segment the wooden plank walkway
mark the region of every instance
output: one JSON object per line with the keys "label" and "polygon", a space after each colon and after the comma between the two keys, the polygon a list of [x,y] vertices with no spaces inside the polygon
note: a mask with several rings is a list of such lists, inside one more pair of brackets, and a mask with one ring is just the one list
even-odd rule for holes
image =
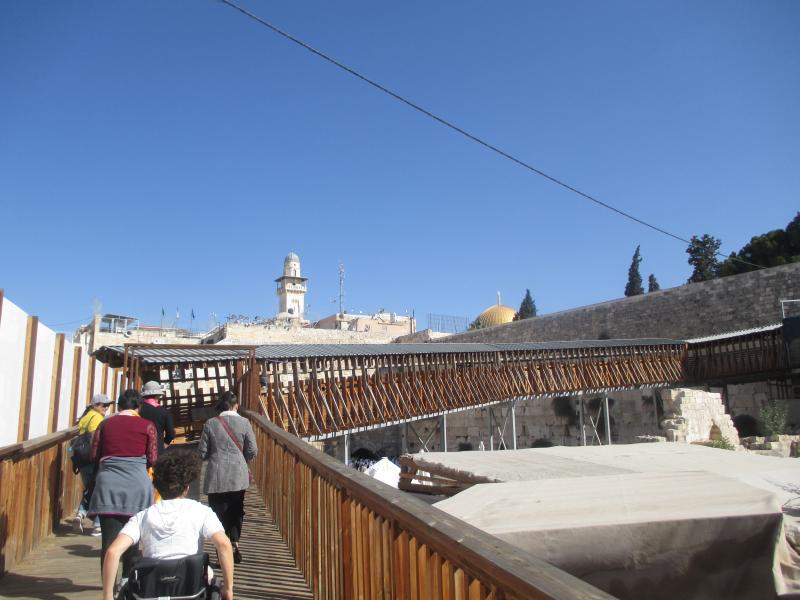
{"label": "wooden plank walkway", "polygon": [[[101,596],[100,553],[100,538],[84,534],[75,534],[66,524],[62,524],[57,534],[40,545],[23,563],[0,579],[0,598],[40,600],[95,600]],[[301,600],[314,598],[311,593],[264,505],[256,488],[252,486],[246,496],[246,516],[240,547],[244,561],[235,567],[235,580],[234,597],[238,600]],[[190,497],[199,498],[199,486],[195,482],[190,492]],[[217,559],[212,546],[205,549],[210,553],[212,564]]]}

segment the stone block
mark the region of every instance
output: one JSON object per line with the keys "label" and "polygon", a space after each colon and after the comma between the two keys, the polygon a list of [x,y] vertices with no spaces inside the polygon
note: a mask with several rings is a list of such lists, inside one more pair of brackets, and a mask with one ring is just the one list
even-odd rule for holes
{"label": "stone block", "polygon": [[669,442],[686,442],[686,438],[685,434],[681,431],[674,429],[667,429],[665,433],[666,433],[666,440]]}

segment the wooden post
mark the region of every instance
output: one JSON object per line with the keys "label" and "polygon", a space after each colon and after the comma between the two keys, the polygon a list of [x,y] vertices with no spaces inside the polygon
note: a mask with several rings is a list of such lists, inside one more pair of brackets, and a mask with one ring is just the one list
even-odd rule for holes
{"label": "wooden post", "polygon": [[108,377],[110,368],[107,364],[103,364],[102,368],[101,389],[101,393],[108,395]]}
{"label": "wooden post", "polygon": [[61,387],[63,363],[63,356],[65,336],[62,332],[56,335],[54,351],[53,366],[51,380],[51,389],[50,406],[48,424],[49,422],[48,432],[51,433],[58,431],[58,423],[60,408]]}
{"label": "wooden post", "polygon": [[22,442],[28,440],[30,429],[30,421],[34,375],[36,346],[38,329],[38,317],[34,316],[29,316],[27,320],[25,346],[23,364],[23,373],[20,397],[20,405],[17,442]]}
{"label": "wooden post", "polygon": [[90,357],[89,362],[87,379],[86,400],[85,404],[89,405],[92,397],[94,393],[95,372],[96,366],[96,360],[94,357]]}

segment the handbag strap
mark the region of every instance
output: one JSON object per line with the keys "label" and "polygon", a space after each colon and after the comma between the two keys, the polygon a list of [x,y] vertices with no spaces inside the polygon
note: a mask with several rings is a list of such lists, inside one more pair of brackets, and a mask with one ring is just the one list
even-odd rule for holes
{"label": "handbag strap", "polygon": [[220,423],[233,442],[243,455],[243,449],[240,443],[236,437],[234,433],[228,424],[221,416],[217,416],[216,418]]}

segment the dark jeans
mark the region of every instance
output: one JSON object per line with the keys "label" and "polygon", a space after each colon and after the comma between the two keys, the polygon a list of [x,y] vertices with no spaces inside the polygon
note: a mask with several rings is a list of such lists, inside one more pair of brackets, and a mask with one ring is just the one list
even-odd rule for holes
{"label": "dark jeans", "polygon": [[232,492],[212,493],[208,493],[208,504],[217,516],[224,528],[226,534],[233,543],[237,543],[239,540],[243,523],[243,519],[245,514],[244,503],[245,490]]}
{"label": "dark jeans", "polygon": [[[101,572],[104,561],[106,551],[118,535],[130,517],[126,516],[110,515],[99,515],[102,534],[101,557]],[[131,570],[133,561],[138,555],[138,545],[132,545],[122,556],[122,578],[128,578]]]}

